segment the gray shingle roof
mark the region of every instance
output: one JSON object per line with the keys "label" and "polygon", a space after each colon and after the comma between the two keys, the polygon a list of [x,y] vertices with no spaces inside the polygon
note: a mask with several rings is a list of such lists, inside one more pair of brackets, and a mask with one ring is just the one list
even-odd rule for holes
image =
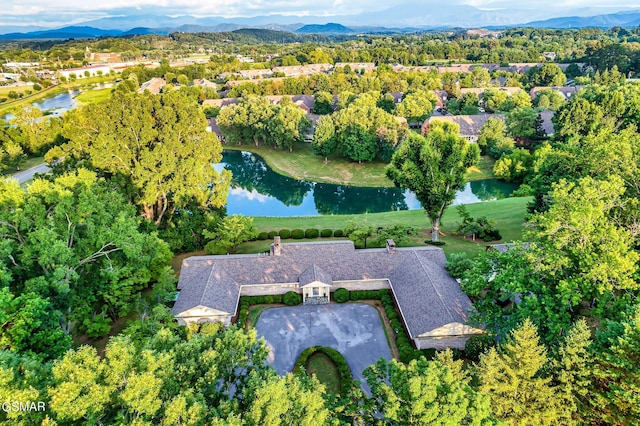
{"label": "gray shingle roof", "polygon": [[[178,288],[182,289],[185,282],[187,283],[187,288],[180,291],[180,296],[176,301],[173,308],[174,313],[179,313],[198,306],[204,306],[230,313],[235,313],[240,289],[240,285],[226,272],[222,263],[209,260],[199,261],[195,258],[189,258],[182,263],[186,270],[181,272]],[[186,274],[186,280],[182,278]]]}
{"label": "gray shingle roof", "polygon": [[446,259],[442,250],[436,247],[397,248],[393,254],[383,249],[356,250],[352,241],[335,241],[282,244],[281,256],[253,255],[201,256],[184,259],[178,287],[181,291],[173,309],[174,315],[201,304],[226,312],[234,313],[241,286],[299,282],[302,286],[316,280],[331,284],[337,281],[380,279],[389,279],[407,326],[412,337],[453,322],[465,323],[467,311],[472,308],[471,303],[458,284],[445,270]]}
{"label": "gray shingle roof", "polygon": [[460,136],[478,136],[482,128],[490,118],[496,118],[503,119],[506,117],[502,114],[484,114],[471,115],[441,116],[433,116],[427,119],[429,124],[435,121],[439,121],[450,122],[458,124],[460,129],[459,132]]}
{"label": "gray shingle roof", "polygon": [[300,275],[299,280],[300,287],[303,287],[313,282],[317,281],[325,284],[332,285],[333,283],[332,279],[330,274],[325,271],[314,263],[313,265],[308,268]]}

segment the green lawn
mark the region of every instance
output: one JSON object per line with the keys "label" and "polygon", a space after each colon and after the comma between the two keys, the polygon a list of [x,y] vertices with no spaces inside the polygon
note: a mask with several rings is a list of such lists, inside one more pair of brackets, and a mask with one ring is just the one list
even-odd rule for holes
{"label": "green lawn", "polygon": [[[375,226],[389,226],[397,224],[409,225],[417,228],[421,231],[418,236],[414,237],[410,245],[423,245],[425,239],[430,239],[430,224],[423,210],[409,210],[405,211],[352,215],[341,215],[298,217],[254,217],[254,223],[259,231],[270,231],[284,229],[298,229],[317,228],[344,229],[350,220],[354,220],[359,223]],[[523,225],[528,203],[532,198],[510,198],[467,205],[468,210],[473,217],[484,216],[495,220],[503,238],[498,242],[522,240]],[[453,235],[460,219],[455,207],[449,207],[445,213],[441,227],[444,234],[441,238],[446,244],[443,248],[446,254],[462,251],[473,257],[485,247],[486,243],[482,241],[475,242]],[[239,252],[244,253],[255,253],[268,249],[270,241],[255,241],[241,245]],[[296,241],[319,241],[327,239],[297,240]],[[290,242],[295,240],[284,240]]]}
{"label": "green lawn", "polygon": [[23,93],[27,91],[36,92],[32,86],[26,85],[22,85],[24,86],[0,86],[0,96],[4,97],[8,95],[8,93],[13,91],[17,93]]}
{"label": "green lawn", "polygon": [[5,173],[6,176],[10,176],[38,165],[44,162],[44,158],[43,156],[40,156],[36,157],[31,157],[25,160],[20,166],[20,170],[12,171],[9,173]]}
{"label": "green lawn", "polygon": [[94,77],[79,79],[74,82],[70,82],[50,87],[13,101],[8,101],[4,103],[0,104],[0,115],[3,115],[16,108],[22,108],[42,99],[51,96],[70,90],[82,88],[84,86],[97,83],[108,82],[114,81],[117,77],[109,75],[108,76]]}
{"label": "green lawn", "polygon": [[466,180],[468,181],[486,179],[495,178],[493,172],[493,168],[496,160],[488,156],[482,156],[480,160],[477,165],[470,167],[467,171]]}
{"label": "green lawn", "polygon": [[260,155],[275,172],[292,178],[317,182],[367,187],[392,187],[393,183],[387,179],[384,173],[385,164],[381,162],[370,162],[359,164],[336,155],[329,157],[329,162],[325,165],[323,157],[315,155],[309,143],[295,145],[293,152],[277,150],[267,146],[256,147],[252,145],[224,145],[223,149],[249,151]]}
{"label": "green lawn", "polygon": [[250,327],[256,328],[255,327],[260,316],[263,311],[269,307],[266,305],[254,305],[249,307],[249,312],[247,324]]}
{"label": "green lawn", "polygon": [[44,98],[58,94],[63,92],[67,90],[66,88],[59,86],[53,86],[42,90],[25,97],[0,104],[0,115],[3,115],[7,113],[10,113],[13,109],[22,108],[40,100]]}
{"label": "green lawn", "polygon": [[76,98],[79,102],[84,103],[94,103],[103,101],[109,98],[113,89],[111,88],[106,88],[102,89],[93,89],[87,90],[79,94]]}
{"label": "green lawn", "polygon": [[311,375],[315,374],[318,380],[326,386],[327,393],[340,394],[341,390],[341,381],[338,369],[334,362],[325,354],[321,352],[316,352],[308,359],[305,367],[307,375],[311,376]]}
{"label": "green lawn", "polygon": [[[249,151],[261,156],[273,171],[280,174],[297,179],[317,182],[366,187],[394,187],[393,183],[386,177],[384,171],[386,164],[379,161],[370,162],[359,164],[346,159],[339,155],[329,156],[328,163],[324,163],[324,158],[314,154],[310,143],[296,144],[293,153],[266,146],[255,147],[254,145],[223,145],[223,149]],[[493,167],[495,160],[485,155],[477,165],[469,168],[466,177],[467,181],[493,178]]]}

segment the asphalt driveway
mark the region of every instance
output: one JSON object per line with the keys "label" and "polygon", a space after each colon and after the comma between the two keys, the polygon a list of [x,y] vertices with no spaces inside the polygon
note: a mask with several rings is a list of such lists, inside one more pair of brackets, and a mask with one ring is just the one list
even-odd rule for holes
{"label": "asphalt driveway", "polygon": [[273,308],[263,311],[256,325],[258,337],[264,337],[270,350],[268,361],[280,375],[292,370],[298,356],[305,349],[311,346],[329,346],[339,351],[345,358],[355,378],[364,383],[362,373],[365,368],[374,363],[381,357],[388,359],[392,358],[378,313],[374,307],[359,303],[347,303]]}

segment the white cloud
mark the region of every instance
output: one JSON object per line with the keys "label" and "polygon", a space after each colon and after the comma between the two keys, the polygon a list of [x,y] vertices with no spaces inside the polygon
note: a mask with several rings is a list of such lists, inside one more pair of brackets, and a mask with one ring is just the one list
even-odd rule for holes
{"label": "white cloud", "polygon": [[436,14],[457,5],[473,6],[489,13],[503,9],[514,12],[513,16],[529,18],[527,12],[534,12],[536,18],[558,16],[568,11],[574,11],[578,14],[610,13],[623,8],[640,8],[640,0],[538,0],[534,2],[521,2],[516,4],[513,0],[454,0],[447,2],[440,0],[387,0],[383,2],[373,2],[366,0],[217,0],[113,0],[106,2],[78,2],[78,0],[4,0],[0,21],[9,24],[25,24],[61,22],[67,24],[123,14],[122,11],[139,16],[148,15],[184,15],[225,17],[229,18],[273,15],[338,17],[348,15],[376,12],[388,9],[391,15],[398,9],[416,11],[416,16],[409,15],[403,19],[407,22],[414,18],[420,21],[422,13],[427,8],[433,10]]}

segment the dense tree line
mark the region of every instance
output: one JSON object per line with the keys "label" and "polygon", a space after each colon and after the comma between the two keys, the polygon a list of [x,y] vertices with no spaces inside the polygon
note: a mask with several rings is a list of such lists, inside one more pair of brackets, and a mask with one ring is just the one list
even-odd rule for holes
{"label": "dense tree line", "polygon": [[[348,99],[343,105],[339,96],[338,109],[334,114],[321,116],[316,125],[312,145],[314,153],[327,157],[337,152],[354,161],[371,161],[377,157],[384,161],[389,161],[393,153],[406,137],[408,129],[407,123],[399,121],[395,116],[378,107],[379,93],[375,92],[369,92],[362,95]],[[414,112],[410,112],[407,106],[407,114],[424,114],[431,109],[429,100],[426,100],[427,107],[422,109],[417,105]]]}
{"label": "dense tree line", "polygon": [[270,104],[265,97],[250,96],[241,100],[239,103],[222,108],[217,118],[217,122],[225,138],[226,142],[240,145],[244,143],[251,143],[257,146],[261,144],[268,144],[277,148],[293,151],[294,143],[302,142],[305,132],[311,124],[303,110],[286,97],[277,105]]}

